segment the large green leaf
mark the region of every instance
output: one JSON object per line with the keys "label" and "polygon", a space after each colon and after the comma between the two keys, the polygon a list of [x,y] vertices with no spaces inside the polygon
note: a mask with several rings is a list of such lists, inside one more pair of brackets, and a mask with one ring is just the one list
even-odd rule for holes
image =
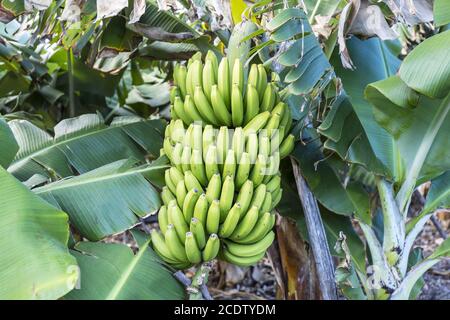
{"label": "large green leaf", "polygon": [[450,23],[450,2],[447,0],[434,0],[434,5],[433,9],[434,13],[434,21],[436,26],[442,26],[447,24]]}
{"label": "large green leaf", "polygon": [[1,148],[0,159],[0,166],[7,168],[11,162],[14,158],[19,148],[12,132],[5,120],[0,116],[0,144]]}
{"label": "large green leaf", "polygon": [[164,125],[162,120],[144,120],[132,117],[117,117],[110,126],[105,125],[101,116],[94,114],[87,114],[76,118],[63,120],[54,128],[55,136],[51,135],[27,121],[21,120],[12,120],[9,124],[19,145],[20,149],[8,171],[13,174],[21,180],[26,180],[35,174],[50,175],[55,174],[61,177],[65,177],[80,173],[84,173],[109,163],[119,160],[132,157],[142,161],[148,152],[155,158],[159,155],[159,151],[162,145],[162,140]]}
{"label": "large green leaf", "polygon": [[184,288],[171,274],[158,257],[149,246],[149,241],[143,243],[139,242],[139,251],[135,254],[128,246],[120,244],[113,244],[81,242],[76,245],[72,253],[76,258],[81,270],[81,287],[70,292],[64,299],[75,300],[172,300],[184,298]]}
{"label": "large green leaf", "polygon": [[432,212],[438,208],[450,208],[450,171],[447,172],[432,181],[431,187],[427,195],[426,202],[424,207],[422,211],[427,213]]}
{"label": "large green leaf", "polygon": [[139,167],[134,167],[135,161],[129,160],[121,160],[104,166],[76,177],[55,182],[33,190],[37,194],[49,202],[61,208],[69,214],[71,223],[78,229],[83,236],[90,240],[99,240],[106,236],[124,231],[139,222],[139,217],[144,217],[156,211],[160,206],[160,200],[157,190],[145,179],[154,180],[153,179],[161,180],[168,166],[163,157],[161,161],[156,161],[152,164]]}
{"label": "large green leaf", "polygon": [[1,299],[55,299],[62,296],[73,288],[78,278],[78,270],[76,261],[68,252],[67,245],[69,234],[69,228],[67,220],[67,214],[53,207],[33,193],[0,166],[0,298]]}
{"label": "large green leaf", "polygon": [[[400,69],[400,77],[408,86],[425,95],[432,98],[444,98],[450,92],[450,57],[449,52],[450,34],[450,30],[431,37],[422,42],[409,53],[403,62]],[[429,57],[432,52],[432,58]]]}

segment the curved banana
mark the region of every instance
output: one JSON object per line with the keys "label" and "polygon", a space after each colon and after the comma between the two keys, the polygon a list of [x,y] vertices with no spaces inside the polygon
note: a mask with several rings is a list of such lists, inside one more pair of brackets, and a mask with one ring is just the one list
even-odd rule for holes
{"label": "curved banana", "polygon": [[219,68],[218,63],[217,57],[215,54],[212,50],[208,50],[207,55],[206,53],[205,61],[211,61],[212,65],[212,69],[214,70],[215,80],[216,82],[218,77],[217,78],[218,66]]}
{"label": "curved banana", "polygon": [[247,152],[243,152],[245,153],[242,153],[241,159],[238,165],[236,173],[235,181],[235,185],[238,190],[241,189],[242,185],[247,181],[250,173],[251,165],[250,156]]}
{"label": "curved banana", "polygon": [[247,211],[251,202],[254,190],[253,182],[251,180],[247,180],[242,186],[240,190],[236,199],[236,202],[239,202],[241,206],[241,220]]}
{"label": "curved banana", "polygon": [[217,151],[217,147],[213,145],[210,145],[206,154],[205,159],[205,169],[206,175],[209,180],[211,180],[214,175],[220,173],[219,168],[217,162],[217,156],[218,158]]}
{"label": "curved banana", "polygon": [[203,192],[203,187],[191,171],[186,171],[184,174],[185,185],[186,185],[187,190],[196,189],[200,191],[198,192]]}
{"label": "curved banana", "polygon": [[270,213],[271,212],[265,212],[258,220],[256,224],[250,233],[250,234],[245,237],[241,239],[235,240],[235,241],[240,243],[243,244],[249,244],[256,243],[262,239],[264,238],[264,236],[268,234],[273,227],[275,215]]}
{"label": "curved banana", "polygon": [[164,204],[167,206],[168,205],[170,201],[175,200],[176,202],[176,199],[172,192],[171,192],[167,186],[165,186],[162,188],[161,197],[162,199]]}
{"label": "curved banana", "polygon": [[241,158],[243,151],[244,153],[245,145],[245,137],[242,127],[234,128],[234,132],[232,140],[232,148],[235,154],[237,163],[240,163]]}
{"label": "curved banana", "polygon": [[259,112],[260,101],[259,96],[257,90],[253,85],[249,84],[247,87],[246,100],[246,105],[244,115],[244,124],[246,124],[252,120]]}
{"label": "curved banana", "polygon": [[201,87],[200,86],[196,86],[194,90],[194,101],[198,111],[199,111],[200,115],[210,123],[216,125],[218,125],[218,121],[216,117],[215,116],[213,109],[208,100]]}
{"label": "curved banana", "polygon": [[186,85],[187,68],[183,65],[179,65],[176,78],[176,83],[180,90],[183,98],[185,98],[187,94]]}
{"label": "curved banana", "polygon": [[271,210],[272,206],[272,194],[270,192],[266,192],[266,194],[264,200],[264,201],[261,206],[260,211],[262,212],[266,212]]}
{"label": "curved banana", "polygon": [[268,157],[270,154],[270,140],[268,136],[264,135],[260,135],[259,140],[259,145],[258,152],[259,154],[265,156],[263,157]]}
{"label": "curved banana", "polygon": [[164,234],[167,229],[168,221],[168,216],[167,209],[166,205],[164,205],[159,209],[158,216],[158,222],[160,230],[161,230]]}
{"label": "curved banana", "polygon": [[219,168],[223,168],[224,163],[226,158],[229,147],[229,143],[230,141],[228,128],[224,126],[220,127],[219,132],[217,136],[217,140],[216,144],[217,148],[217,156],[219,167]]}
{"label": "curved banana", "polygon": [[208,180],[206,174],[202,155],[200,150],[194,149],[191,156],[190,163],[191,171],[193,174],[195,176],[202,186],[206,186],[208,184]]}
{"label": "curved banana", "polygon": [[225,101],[221,95],[217,85],[213,85],[211,89],[211,102],[214,112],[216,116],[220,122],[221,125],[231,126],[232,124],[232,119],[231,115],[226,106],[226,105]]}
{"label": "curved banana", "polygon": [[211,178],[208,184],[206,192],[206,196],[208,200],[209,203],[211,203],[216,199],[220,199],[220,197],[222,186],[221,175],[217,173],[211,177]]}
{"label": "curved banana", "polygon": [[233,254],[237,256],[244,257],[250,257],[265,251],[269,248],[275,238],[275,232],[271,231],[260,240],[252,244],[245,244],[237,243],[232,241],[226,240],[224,242],[228,251]]}
{"label": "curved banana", "polygon": [[252,199],[250,205],[250,207],[256,206],[259,209],[261,209],[266,196],[267,188],[265,184],[261,184],[254,190]]}
{"label": "curved banana", "polygon": [[234,178],[236,171],[236,158],[235,153],[233,149],[229,149],[227,154],[226,157],[223,167],[222,175],[223,177],[227,176],[231,176],[234,180]]}
{"label": "curved banana", "polygon": [[200,196],[200,193],[198,189],[194,188],[190,190],[189,190],[187,194],[183,203],[182,209],[184,217],[186,222],[189,223],[192,218],[194,214],[194,210],[197,202]]}
{"label": "curved banana", "polygon": [[[167,230],[164,236],[165,236],[165,243],[171,254],[174,257],[178,260],[183,262],[187,262],[188,260],[183,243],[178,236],[174,226],[173,224],[169,224],[167,228]],[[183,240],[186,236],[184,234]]]}
{"label": "curved banana", "polygon": [[172,156],[173,164],[178,170],[182,170],[182,166],[181,165],[182,161],[181,158],[183,150],[183,144],[178,142],[177,144],[176,142],[174,149],[173,147]]}
{"label": "curved banana", "polygon": [[215,143],[215,138],[216,138],[213,126],[211,125],[206,125],[203,131],[202,144],[202,146],[203,156],[206,157],[206,153],[210,145],[214,145]]}
{"label": "curved banana", "polygon": [[215,76],[215,72],[214,72],[212,63],[210,60],[206,60],[205,63],[203,70],[203,90],[207,98],[211,101],[211,92],[212,86],[216,84]]}
{"label": "curved banana", "polygon": [[176,192],[176,186],[172,180],[170,176],[170,169],[167,169],[165,172],[165,183],[166,185],[173,194],[177,193]]}
{"label": "curved banana", "polygon": [[281,200],[282,196],[282,193],[283,189],[281,188],[277,190],[276,191],[272,196],[272,201],[270,210],[272,210],[278,205]]}
{"label": "curved banana", "polygon": [[166,137],[164,140],[163,145],[164,152],[167,156],[172,163],[172,156],[174,147],[172,145],[170,141],[170,138]]}
{"label": "curved banana", "polygon": [[170,223],[173,224],[180,240],[183,242],[185,241],[185,235],[186,233],[189,229],[184,216],[181,210],[176,203],[175,203],[170,202],[168,208],[168,215]]}
{"label": "curved banana", "polygon": [[259,63],[258,68],[258,76],[257,91],[258,91],[260,100],[262,100],[268,83],[267,78],[267,73],[263,65]]}
{"label": "curved banana", "polygon": [[190,228],[190,232],[192,232],[197,242],[198,247],[202,250],[205,246],[206,242],[206,236],[205,231],[203,227],[203,224],[195,217],[191,219]]}
{"label": "curved banana", "polygon": [[266,86],[266,88],[262,97],[260,109],[262,111],[271,111],[275,104],[276,98],[275,90],[276,90],[273,84],[271,83]]}
{"label": "curved banana", "polygon": [[260,253],[253,256],[247,257],[236,256],[236,255],[230,253],[227,249],[223,249],[222,251],[222,255],[225,260],[230,263],[240,266],[245,267],[254,265],[264,257],[265,253],[265,252]]}
{"label": "curved banana", "polygon": [[278,129],[281,119],[279,114],[277,113],[272,113],[270,118],[264,129],[268,131],[269,137],[272,137],[274,132],[274,130]]}
{"label": "curved banana", "polygon": [[228,238],[234,231],[239,221],[241,213],[241,207],[239,203],[235,203],[234,205],[228,213],[225,220],[219,229],[219,235],[223,238]]}
{"label": "curved banana", "polygon": [[267,163],[266,157],[260,154],[259,154],[255,164],[250,174],[250,180],[252,180],[255,187],[259,186],[263,181],[265,176],[266,171]]}
{"label": "curved banana", "polygon": [[174,102],[173,104],[175,112],[180,119],[187,125],[189,125],[192,121],[192,120],[189,115],[185,112],[184,104],[183,100],[179,97],[178,96],[174,98]]}
{"label": "curved banana", "polygon": [[191,147],[189,146],[184,146],[183,151],[181,157],[181,168],[183,173],[187,171],[191,170],[190,162],[191,156]]}
{"label": "curved banana", "polygon": [[182,262],[182,261],[172,254],[172,253],[167,246],[163,235],[155,229],[151,229],[151,241],[153,249],[163,258],[163,260],[171,264]]}
{"label": "curved banana", "polygon": [[197,108],[193,99],[193,96],[189,95],[185,95],[184,105],[185,113],[195,122],[203,123],[205,120],[202,116],[197,109]]}
{"label": "curved banana", "polygon": [[179,182],[184,180],[184,176],[182,172],[175,167],[171,167],[169,170],[170,174],[170,177],[173,182],[175,187],[176,187]]}
{"label": "curved banana", "polygon": [[175,86],[170,89],[170,93],[168,94],[170,94],[169,99],[171,104],[173,105],[175,100],[175,98],[180,96],[180,93],[178,87]]}
{"label": "curved banana", "polygon": [[238,240],[244,238],[249,234],[251,233],[257,222],[259,217],[259,211],[258,207],[254,206],[250,208],[250,209],[239,223],[232,235],[229,237],[233,240]]}
{"label": "curved banana", "polygon": [[[239,89],[240,92],[243,92],[244,84],[244,71],[243,66],[239,58],[233,62],[232,79],[232,86],[237,85]],[[242,100],[242,96],[241,94],[241,98]]]}
{"label": "curved banana", "polygon": [[195,238],[192,232],[187,232],[185,236],[186,240],[185,241],[185,250],[187,258],[192,264],[196,264],[201,262],[202,258],[202,255]]}
{"label": "curved banana", "polygon": [[219,65],[218,72],[218,79],[217,83],[219,91],[227,107],[228,111],[231,111],[231,81],[229,64],[228,60],[225,56],[221,61]]}
{"label": "curved banana", "polygon": [[203,64],[201,60],[202,59],[198,60],[195,60],[190,67],[191,68],[193,69],[192,74],[191,84],[194,90],[195,90],[196,87],[201,87],[199,88],[203,89]]}
{"label": "curved banana", "polygon": [[182,208],[183,206],[184,201],[187,194],[187,191],[185,186],[184,179],[177,184],[176,191],[176,196],[177,202],[179,207]]}
{"label": "curved banana", "polygon": [[215,199],[216,200],[213,200],[209,208],[207,215],[206,226],[206,230],[208,234],[217,233],[219,228],[220,220],[221,213],[220,208],[219,200]]}
{"label": "curved banana", "polygon": [[203,130],[202,125],[197,123],[193,123],[190,127],[192,128],[190,138],[190,144],[192,148],[197,150],[200,151],[201,156],[202,154],[202,148]]}
{"label": "curved banana", "polygon": [[246,136],[250,133],[252,132],[256,132],[256,133],[261,129],[265,127],[271,115],[269,111],[266,111],[259,114],[255,117],[248,123],[246,124],[244,128],[244,132]]}
{"label": "curved banana", "polygon": [[220,220],[221,222],[225,221],[227,215],[233,204],[233,201],[235,189],[234,181],[233,177],[229,176],[226,176],[223,182],[220,198],[221,219]]}
{"label": "curved banana", "polygon": [[259,145],[258,136],[256,132],[251,132],[247,135],[246,140],[247,138],[246,145],[246,151],[249,155],[251,164],[255,164],[258,154],[258,147]]}
{"label": "curved banana", "polygon": [[217,255],[219,251],[220,247],[220,241],[217,235],[218,234],[211,234],[209,237],[205,247],[202,254],[203,258],[203,261],[207,262],[213,260]]}
{"label": "curved banana", "polygon": [[242,92],[238,84],[234,83],[233,83],[232,87],[231,98],[231,108],[232,122],[234,127],[238,127],[242,125],[243,121],[243,118],[244,110]]}
{"label": "curved banana", "polygon": [[285,127],[285,136],[289,133],[292,125],[292,117],[290,109],[288,105],[285,109],[285,111],[282,118],[280,122],[280,127],[283,126]]}
{"label": "curved banana", "polygon": [[281,177],[278,175],[274,175],[267,184],[266,186],[268,192],[272,193],[278,189],[280,188],[281,182]]}
{"label": "curved banana", "polygon": [[281,160],[282,159],[288,156],[293,150],[295,146],[295,136],[291,134],[285,138],[281,145],[279,150],[280,156]]}
{"label": "curved banana", "polygon": [[208,201],[205,193],[202,193],[198,199],[196,204],[194,208],[194,217],[198,219],[203,224],[204,228],[206,228],[207,214],[209,207]]}

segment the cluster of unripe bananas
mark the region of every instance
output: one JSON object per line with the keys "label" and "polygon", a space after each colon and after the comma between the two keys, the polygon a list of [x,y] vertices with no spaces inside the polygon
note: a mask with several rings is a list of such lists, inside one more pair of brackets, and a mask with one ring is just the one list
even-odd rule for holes
{"label": "cluster of unripe bananas", "polygon": [[183,269],[204,261],[209,261],[217,257],[234,264],[242,266],[253,265],[261,259],[276,236],[272,230],[275,223],[274,209],[281,199],[282,193],[279,168],[280,160],[290,154],[294,146],[294,136],[289,134],[292,120],[289,108],[278,97],[275,85],[269,82],[264,68],[260,65],[251,65],[246,86],[244,91],[244,70],[239,60],[235,61],[231,77],[226,57],[219,64],[214,54],[208,52],[204,67],[200,57],[195,56],[189,60],[188,67],[177,65],[174,71],[176,87],[171,92],[171,112],[173,119],[166,128],[164,144],[162,151],[170,160],[171,166],[165,173],[166,186],[162,190],[161,197],[164,204],[159,211],[158,218],[160,230],[152,230],[152,241],[155,251],[168,263],[177,269]]}

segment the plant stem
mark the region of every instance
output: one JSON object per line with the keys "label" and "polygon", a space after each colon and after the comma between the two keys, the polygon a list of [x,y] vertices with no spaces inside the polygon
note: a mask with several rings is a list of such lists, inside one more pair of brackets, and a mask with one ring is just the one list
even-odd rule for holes
{"label": "plant stem", "polygon": [[209,293],[207,289],[206,284],[208,280],[209,274],[212,268],[212,262],[204,262],[197,271],[192,280],[191,286],[188,288],[189,296],[189,300],[202,300],[203,298],[207,300],[213,300]]}
{"label": "plant stem", "polygon": [[67,52],[67,58],[68,72],[69,92],[69,117],[75,117],[76,113],[75,108],[74,84],[73,69],[73,52],[71,47]]}
{"label": "plant stem", "polygon": [[307,226],[311,246],[315,261],[319,283],[319,286],[324,300],[337,300],[337,290],[336,286],[334,268],[323,224],[318,206],[317,201],[300,172],[300,168],[295,160],[291,158],[293,170],[300,199],[301,200]]}

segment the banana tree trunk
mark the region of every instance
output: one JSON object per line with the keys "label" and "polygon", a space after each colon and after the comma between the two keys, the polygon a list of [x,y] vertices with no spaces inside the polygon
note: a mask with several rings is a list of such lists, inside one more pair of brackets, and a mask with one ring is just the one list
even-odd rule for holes
{"label": "banana tree trunk", "polygon": [[302,205],[308,232],[311,247],[315,262],[320,290],[324,300],[337,300],[337,291],[335,279],[335,270],[328,244],[323,223],[321,217],[317,201],[300,172],[300,168],[295,160],[291,158],[293,170],[298,192]]}

